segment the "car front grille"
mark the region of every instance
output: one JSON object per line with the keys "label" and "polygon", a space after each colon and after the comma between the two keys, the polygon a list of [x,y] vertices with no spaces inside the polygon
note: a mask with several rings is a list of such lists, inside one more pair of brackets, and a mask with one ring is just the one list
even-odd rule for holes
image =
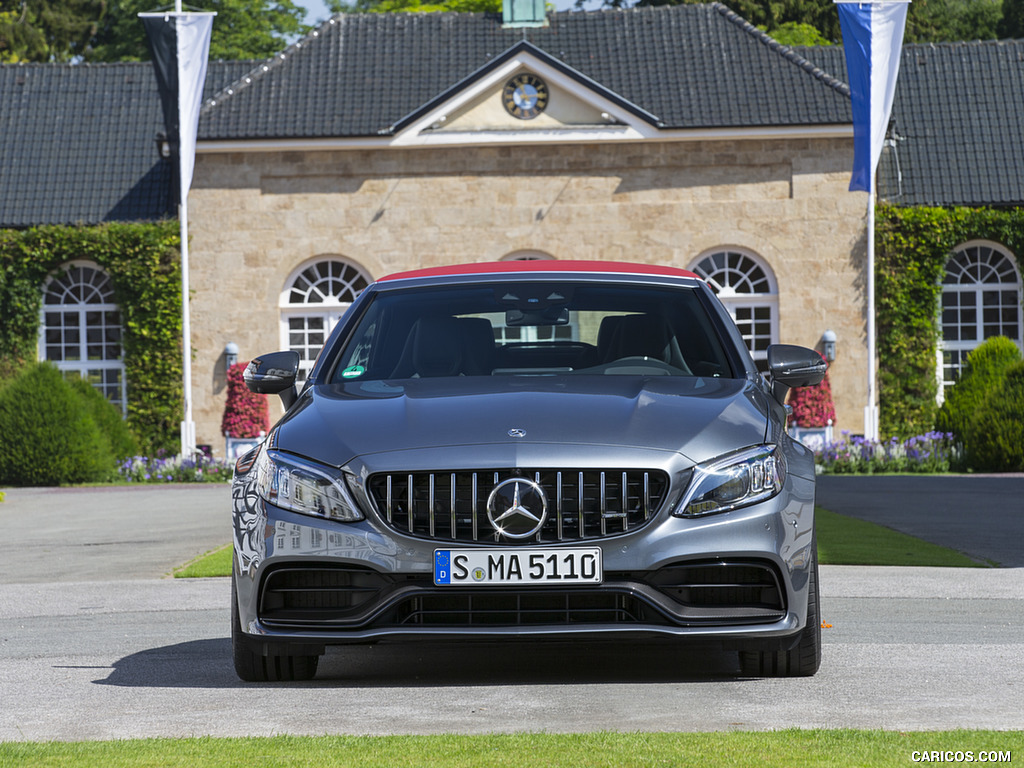
{"label": "car front grille", "polygon": [[[375,474],[370,477],[367,487],[382,519],[396,531],[413,536],[448,542],[527,544],[590,540],[634,530],[655,516],[668,491],[668,478],[664,472],[651,470],[590,470],[564,469],[516,470],[493,470]],[[548,501],[548,512],[543,528],[527,539],[511,539],[498,533],[488,518],[487,503],[491,490],[502,482],[517,477],[533,481],[542,487]]]}

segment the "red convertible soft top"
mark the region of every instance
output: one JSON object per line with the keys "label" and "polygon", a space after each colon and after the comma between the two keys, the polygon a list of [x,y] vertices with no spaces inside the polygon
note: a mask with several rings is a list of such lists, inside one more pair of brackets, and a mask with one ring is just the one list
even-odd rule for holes
{"label": "red convertible soft top", "polygon": [[433,267],[396,273],[380,278],[379,281],[386,281],[415,278],[460,275],[492,274],[532,272],[573,273],[611,273],[694,278],[701,279],[695,273],[675,267],[641,263],[582,260],[516,260],[514,261],[484,262]]}

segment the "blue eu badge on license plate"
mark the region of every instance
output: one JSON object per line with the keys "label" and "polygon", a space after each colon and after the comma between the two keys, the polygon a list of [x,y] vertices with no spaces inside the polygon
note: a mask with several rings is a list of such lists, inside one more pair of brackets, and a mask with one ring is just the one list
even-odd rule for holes
{"label": "blue eu badge on license plate", "polygon": [[434,580],[435,584],[451,584],[451,562],[450,551],[444,550],[435,550],[434,575]]}

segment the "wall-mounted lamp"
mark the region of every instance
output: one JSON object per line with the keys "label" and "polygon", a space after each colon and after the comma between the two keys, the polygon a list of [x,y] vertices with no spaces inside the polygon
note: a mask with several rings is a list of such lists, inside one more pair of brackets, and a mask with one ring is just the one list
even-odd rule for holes
{"label": "wall-mounted lamp", "polygon": [[831,362],[836,359],[837,339],[835,332],[830,329],[824,332],[822,336],[824,355],[827,361]]}
{"label": "wall-mounted lamp", "polygon": [[228,341],[224,349],[225,364],[227,369],[229,369],[238,362],[239,349],[236,343]]}

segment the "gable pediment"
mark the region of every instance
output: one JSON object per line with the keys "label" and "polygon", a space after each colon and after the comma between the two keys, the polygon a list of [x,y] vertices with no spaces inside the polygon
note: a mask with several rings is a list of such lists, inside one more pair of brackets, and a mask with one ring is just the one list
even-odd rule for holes
{"label": "gable pediment", "polygon": [[464,80],[392,126],[393,146],[407,146],[472,143],[547,142],[579,139],[633,140],[653,136],[657,131],[658,119],[613,92],[551,57],[528,42],[521,42]]}

